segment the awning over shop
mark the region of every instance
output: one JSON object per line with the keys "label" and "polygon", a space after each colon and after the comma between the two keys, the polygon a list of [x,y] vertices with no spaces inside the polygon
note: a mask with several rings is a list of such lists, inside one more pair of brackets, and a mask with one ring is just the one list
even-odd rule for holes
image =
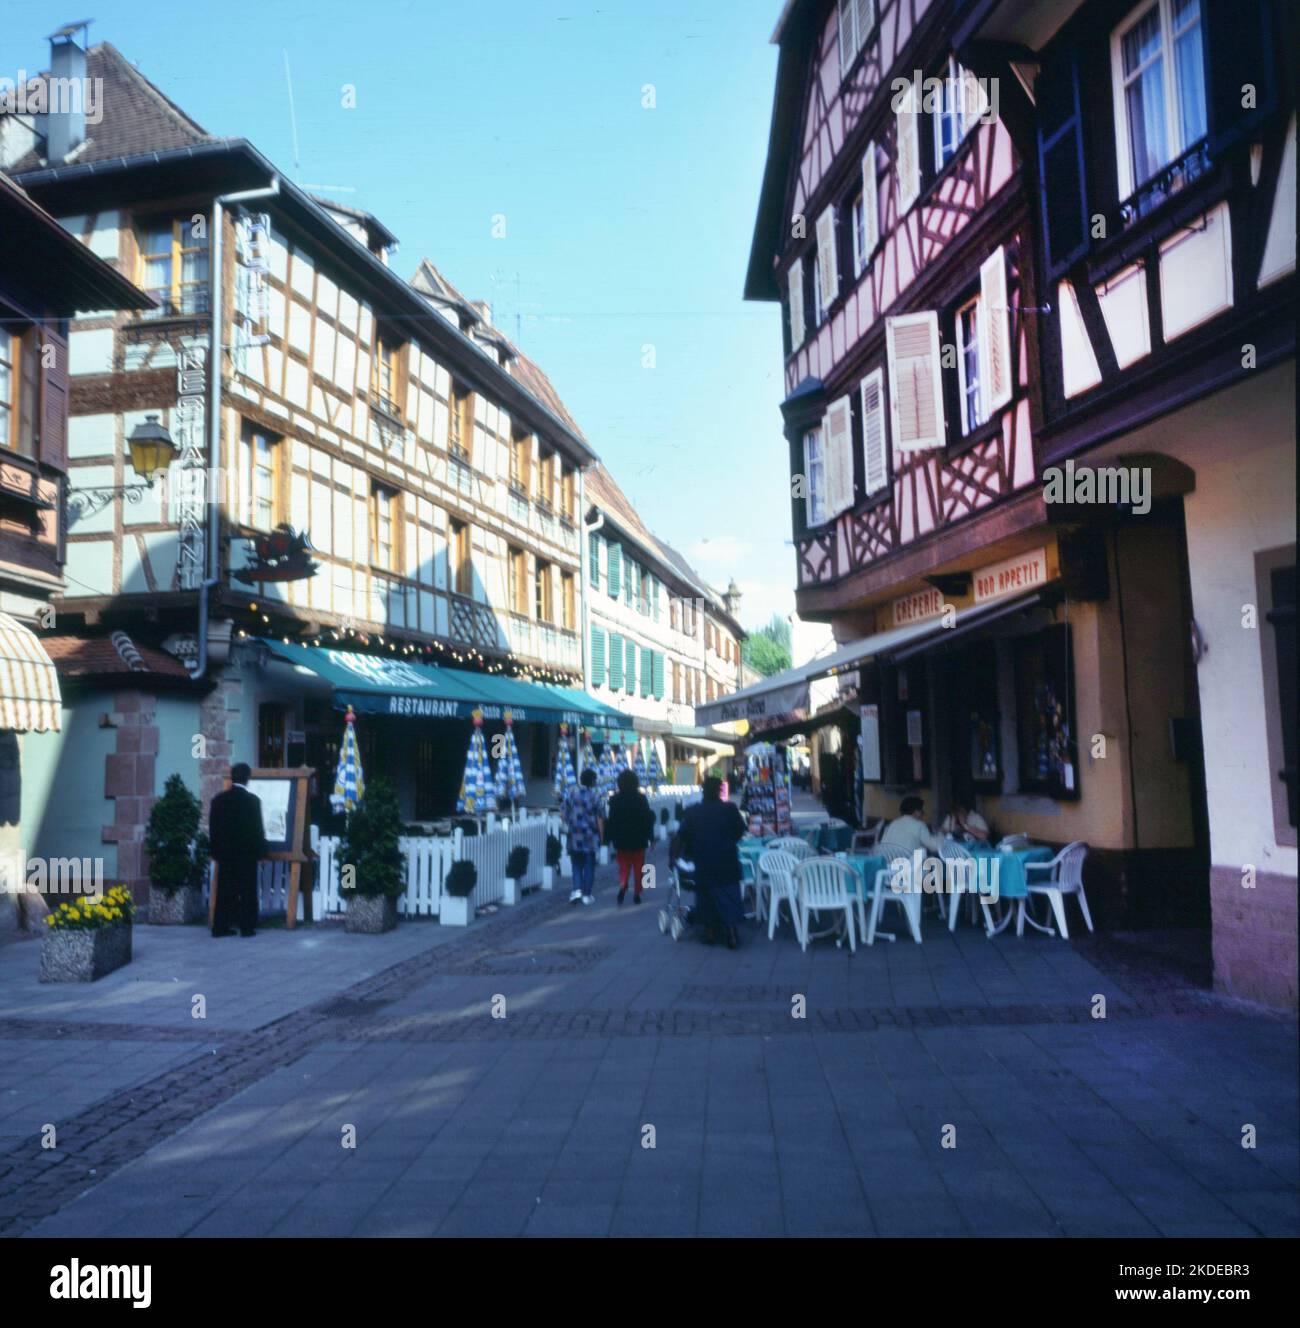
{"label": "awning over shop", "polygon": [[872,660],[887,659],[954,639],[984,624],[1037,603],[1041,596],[1037,592],[1011,600],[961,609],[946,617],[936,617],[884,631],[842,646],[797,667],[777,673],[754,685],[695,708],[697,724],[708,725],[740,719],[756,719],[789,716],[809,708],[809,681],[848,671]]}
{"label": "awning over shop", "polygon": [[705,752],[722,756],[735,756],[734,746],[711,739],[689,736],[676,735],[670,740],[676,743]]}
{"label": "awning over shop", "polygon": [[811,717],[794,720],[768,728],[751,731],[755,740],[766,742],[780,742],[793,737],[809,735],[832,724],[861,724],[860,716],[846,706],[836,705]]}
{"label": "awning over shop", "polygon": [[318,676],[333,688],[335,708],[353,707],[356,712],[415,718],[471,718],[475,709],[481,709],[486,720],[499,720],[508,708],[516,722],[566,723],[594,728],[631,727],[631,718],[583,692],[516,679],[331,648],[306,646],[258,637],[272,655]]}
{"label": "awning over shop", "polygon": [[62,701],[55,667],[41,643],[31,630],[8,615],[0,613],[0,730],[20,732],[60,731]]}

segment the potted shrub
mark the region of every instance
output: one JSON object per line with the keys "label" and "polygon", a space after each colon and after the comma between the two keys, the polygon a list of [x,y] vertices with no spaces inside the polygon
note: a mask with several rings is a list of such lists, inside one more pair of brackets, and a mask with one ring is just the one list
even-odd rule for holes
{"label": "potted shrub", "polygon": [[562,847],[559,839],[554,833],[548,833],[546,842],[545,861],[543,872],[542,889],[548,891],[554,888],[555,870],[559,867],[562,855]]}
{"label": "potted shrub", "polygon": [[530,855],[528,847],[524,845],[516,845],[511,850],[506,863],[503,902],[508,905],[517,904],[523,896],[523,881],[527,873]]}
{"label": "potted shrub", "polygon": [[402,854],[399,845],[401,826],[398,802],[390,782],[378,775],[367,786],[364,799],[349,818],[340,857],[342,876],[341,892],[348,901],[346,929],[353,932],[376,933],[392,929],[396,924],[396,901],[404,890]]}
{"label": "potted shrub", "polygon": [[203,917],[202,886],[208,869],[209,847],[207,836],[200,832],[201,804],[178,773],[167,778],[163,794],[151,809],[144,842],[149,860],[150,891],[147,918],[152,925],[172,925],[196,922]]}
{"label": "potted shrub", "polygon": [[472,895],[477,883],[477,870],[474,864],[467,860],[457,860],[451,865],[443,884],[443,895],[440,903],[439,918],[441,925],[467,926],[472,916]]}
{"label": "potted shrub", "polygon": [[40,982],[84,982],[95,981],[129,962],[132,956],[132,922],[134,906],[129,890],[122,885],[111,888],[103,897],[82,896],[77,903],[63,901],[45,917],[47,931],[42,943]]}

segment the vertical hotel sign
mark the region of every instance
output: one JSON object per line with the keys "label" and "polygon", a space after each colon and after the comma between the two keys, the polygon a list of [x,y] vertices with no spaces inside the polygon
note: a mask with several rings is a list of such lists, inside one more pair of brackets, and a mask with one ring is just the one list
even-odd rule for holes
{"label": "vertical hotel sign", "polygon": [[205,456],[204,452],[207,394],[207,349],[202,343],[182,345],[178,360],[177,398],[173,437],[177,445],[180,482],[173,491],[179,528],[178,553],[178,585],[181,590],[199,589],[204,579]]}

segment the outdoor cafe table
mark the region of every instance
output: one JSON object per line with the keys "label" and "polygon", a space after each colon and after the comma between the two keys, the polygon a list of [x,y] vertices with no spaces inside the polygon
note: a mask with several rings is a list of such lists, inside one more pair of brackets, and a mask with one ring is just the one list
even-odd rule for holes
{"label": "outdoor cafe table", "polygon": [[[1025,868],[1030,863],[1049,862],[1054,855],[1048,846],[1032,845],[1009,852],[1003,852],[986,844],[974,843],[965,846],[975,860],[978,873],[980,859],[997,862],[997,884],[999,899],[1018,900],[1027,897],[1027,879]],[[854,871],[859,889],[853,893],[862,893],[864,901],[869,900],[874,892],[877,873],[887,868],[887,860],[879,855],[846,854],[844,859]],[[993,929],[993,934],[999,934],[1009,923],[1014,909],[1009,907],[1005,915]],[[985,874],[991,874],[991,869],[986,867]]]}

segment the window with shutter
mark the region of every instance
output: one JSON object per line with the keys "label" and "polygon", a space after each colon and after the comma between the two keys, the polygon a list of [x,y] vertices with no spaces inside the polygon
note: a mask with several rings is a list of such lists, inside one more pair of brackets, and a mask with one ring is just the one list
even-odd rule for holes
{"label": "window with shutter", "polygon": [[862,161],[862,245],[864,266],[870,260],[879,240],[878,198],[877,189],[877,153],[874,141],[869,143]]}
{"label": "window with shutter", "polygon": [[806,524],[810,527],[821,524],[827,519],[827,479],[821,429],[807,431],[804,438],[804,479]]}
{"label": "window with shutter", "polygon": [[641,696],[646,697],[650,696],[653,688],[653,660],[654,652],[648,647],[643,647],[641,653]]}
{"label": "window with shutter", "polygon": [[864,485],[867,494],[875,493],[886,486],[888,479],[887,431],[883,397],[883,372],[876,368],[864,379],[861,388],[863,432]]}
{"label": "window with shutter", "polygon": [[826,440],[827,502],[826,518],[833,517],[853,504],[854,492],[854,478],[852,456],[852,439],[850,398],[845,396],[832,403],[827,414],[825,433]]}
{"label": "window with shutter", "polygon": [[625,690],[630,695],[636,694],[637,678],[637,648],[635,642],[630,639],[626,639],[625,646]]}
{"label": "window with shutter", "polygon": [[624,678],[624,639],[620,633],[611,633],[609,639],[608,673],[610,689],[617,691],[622,690]]}
{"label": "window with shutter", "polygon": [[898,95],[896,114],[896,141],[895,164],[899,215],[900,219],[919,196],[921,184],[919,130],[919,94],[914,82]]}
{"label": "window with shutter", "polygon": [[40,453],[43,464],[65,471],[68,465],[67,454],[69,372],[68,344],[52,323],[45,326],[43,338],[49,349],[48,357],[42,357],[44,364],[44,382],[41,397]]}
{"label": "window with shutter", "polygon": [[1010,400],[1012,393],[1011,366],[1010,313],[1004,249],[1000,245],[980,267],[981,297],[978,308],[980,320],[980,350],[983,363],[981,375],[984,391],[983,401],[986,417]]}
{"label": "window with shutter", "polygon": [[589,583],[594,590],[598,590],[600,585],[600,552],[603,541],[598,534],[592,533],[589,538]]}
{"label": "window with shutter", "polygon": [[805,336],[804,287],[803,262],[802,257],[797,257],[792,263],[788,276],[788,299],[792,353],[803,344]]}
{"label": "window with shutter", "polygon": [[620,594],[622,570],[622,550],[620,545],[612,542],[607,545],[607,590],[611,598],[618,599]]}
{"label": "window with shutter", "polygon": [[846,75],[873,28],[875,19],[875,0],[838,0],[839,53],[841,78]]}
{"label": "window with shutter", "polygon": [[818,220],[816,228],[817,244],[817,259],[819,270],[821,296],[819,304],[819,321],[839,295],[835,216],[835,210],[833,205],[824,210]]}
{"label": "window with shutter", "polygon": [[598,687],[603,684],[606,672],[606,633],[598,627],[592,627],[591,632],[591,667],[592,685]]}
{"label": "window with shutter", "polygon": [[945,435],[938,320],[936,312],[927,311],[886,319],[887,345],[893,439],[900,452],[944,446]]}
{"label": "window with shutter", "polygon": [[1076,56],[1072,47],[1048,58],[1034,83],[1038,128],[1039,189],[1045,239],[1047,280],[1056,278],[1089,249],[1087,190]]}
{"label": "window with shutter", "polygon": [[662,701],[665,696],[665,658],[662,652],[654,652],[653,659],[653,695],[656,700]]}

